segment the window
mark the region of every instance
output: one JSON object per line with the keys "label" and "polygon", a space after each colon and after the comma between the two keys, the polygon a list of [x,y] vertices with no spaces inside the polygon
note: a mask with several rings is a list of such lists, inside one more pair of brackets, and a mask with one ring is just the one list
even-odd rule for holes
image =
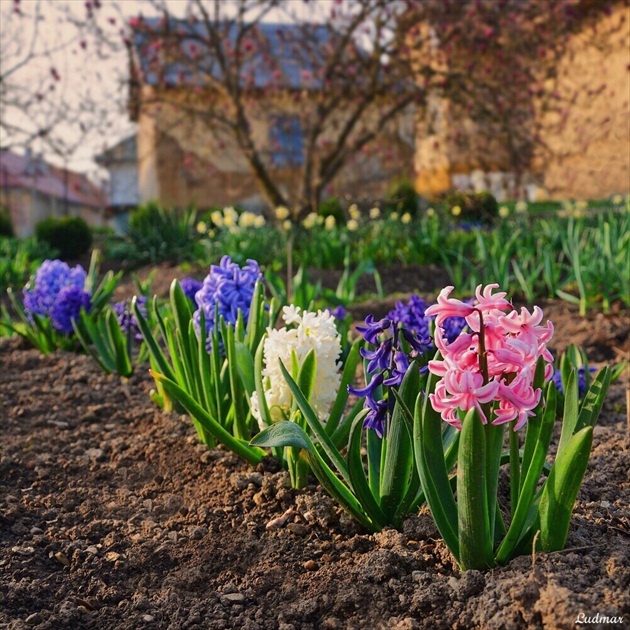
{"label": "window", "polygon": [[303,138],[302,129],[299,117],[293,116],[278,116],[272,118],[269,131],[270,152],[273,165],[278,168],[293,168],[301,166],[303,162]]}

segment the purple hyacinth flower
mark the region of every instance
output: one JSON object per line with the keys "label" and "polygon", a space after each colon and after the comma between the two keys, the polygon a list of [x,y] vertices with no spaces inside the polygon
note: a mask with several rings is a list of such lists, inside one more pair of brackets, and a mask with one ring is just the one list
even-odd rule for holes
{"label": "purple hyacinth flower", "polygon": [[341,321],[345,319],[347,312],[345,308],[341,305],[336,306],[335,308],[327,307],[324,309],[331,314],[334,318]]}
{"label": "purple hyacinth flower", "polygon": [[374,323],[374,316],[371,314],[366,317],[365,326],[357,326],[357,331],[362,334],[366,341],[374,345],[378,345],[378,335],[390,329],[392,324],[391,320],[384,318]]}
{"label": "purple hyacinth flower", "polygon": [[[137,320],[131,307],[131,300],[124,300],[111,305],[114,311],[118,322],[123,333],[131,333],[133,339],[139,342],[143,341],[143,337],[140,331]],[[143,317],[147,318],[147,311],[146,304],[147,300],[146,296],[141,296],[136,299],[139,310]]]}
{"label": "purple hyacinth flower", "polygon": [[366,407],[370,409],[364,420],[364,428],[374,430],[380,438],[383,438],[385,423],[387,419],[388,405],[387,401],[383,400],[376,401],[372,400],[366,402]]}
{"label": "purple hyacinth flower", "polygon": [[195,279],[191,277],[185,277],[180,283],[183,291],[187,298],[193,302],[196,305],[195,297],[197,292],[202,288],[202,282]]}
{"label": "purple hyacinth flower", "polygon": [[393,343],[393,339],[389,338],[376,347],[376,349],[372,351],[362,348],[360,351],[361,356],[369,361],[367,368],[367,373],[372,373],[378,369],[385,370],[390,366]]}
{"label": "purple hyacinth flower", "polygon": [[79,265],[72,268],[65,262],[58,260],[45,260],[40,266],[31,282],[26,285],[23,290],[23,298],[24,308],[27,315],[35,314],[45,317],[50,316],[50,312],[61,290],[65,287],[74,287],[83,290],[86,278],[86,271]]}
{"label": "purple hyacinth flower", "polygon": [[[365,398],[364,407],[369,410],[364,421],[364,428],[373,429],[382,438],[388,414],[392,411],[394,404],[393,394],[386,388],[399,387],[413,359],[427,352],[430,342],[427,337],[420,337],[418,333],[406,328],[402,320],[389,317],[374,322],[374,316],[370,315],[366,318],[364,326],[358,326],[357,330],[363,334],[364,338],[374,348],[361,350],[361,355],[368,360],[365,373],[373,375],[368,385],[363,388],[348,387],[349,393]],[[420,372],[426,372],[426,365]],[[382,385],[385,389],[381,390]]]}
{"label": "purple hyacinth flower", "polygon": [[212,337],[211,333],[219,322],[215,320],[215,312],[224,318],[225,322],[235,324],[237,320],[239,311],[242,312],[244,320],[248,319],[250,306],[257,280],[262,280],[262,274],[256,261],[248,259],[246,265],[241,268],[238,264],[232,262],[230,256],[224,256],[221,260],[219,265],[212,265],[209,273],[204,280],[201,287],[195,296],[196,303],[198,307],[193,316],[196,329],[199,330],[201,312],[204,312],[207,339],[206,344],[209,351],[211,347]]}
{"label": "purple hyacinth flower", "polygon": [[[579,399],[582,399],[586,393],[586,371],[584,366],[578,367],[578,395]],[[559,393],[564,394],[564,390],[562,382],[561,369],[555,369],[552,380]],[[597,368],[593,367],[589,367],[589,374],[597,373]]]}
{"label": "purple hyacinth flower", "polygon": [[383,384],[389,387],[392,386],[400,386],[404,376],[409,366],[409,360],[406,354],[400,351],[396,351],[394,354],[394,365],[390,370],[390,377],[384,380]]}
{"label": "purple hyacinth flower", "polygon": [[351,386],[348,386],[348,392],[353,395],[360,397],[364,396],[369,399],[373,397],[377,388],[383,384],[384,377],[384,373],[379,373],[374,376],[366,386],[362,388],[355,388]]}
{"label": "purple hyacinth flower", "polygon": [[78,321],[80,312],[82,308],[89,312],[91,305],[91,293],[83,291],[82,288],[70,285],[61,288],[49,312],[50,318],[54,327],[58,330],[66,334],[73,333],[72,321]]}

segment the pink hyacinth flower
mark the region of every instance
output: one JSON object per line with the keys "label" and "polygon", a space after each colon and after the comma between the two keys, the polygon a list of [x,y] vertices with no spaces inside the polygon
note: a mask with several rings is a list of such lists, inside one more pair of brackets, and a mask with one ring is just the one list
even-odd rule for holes
{"label": "pink hyacinth flower", "polygon": [[548,320],[545,326],[539,326],[543,316],[543,312],[538,306],[534,306],[533,313],[531,313],[524,307],[521,308],[520,314],[515,310],[500,318],[501,323],[506,331],[513,334],[517,334],[528,343],[545,343],[550,340],[554,332],[552,323]]}
{"label": "pink hyacinth flower", "polygon": [[478,285],[475,292],[478,303],[475,307],[483,312],[490,311],[496,309],[503,310],[512,306],[509,301],[505,299],[507,292],[499,292],[493,295],[491,290],[499,288],[499,284],[489,284],[482,290],[482,285]]}
{"label": "pink hyacinth flower", "polygon": [[447,372],[442,381],[437,384],[435,394],[429,395],[434,410],[440,413],[445,422],[450,415],[445,413],[448,409],[461,409],[467,411],[473,408],[477,409],[484,424],[488,421],[481,405],[493,401],[498,391],[499,383],[493,380],[484,385],[482,375],[477,372],[463,371],[454,369]]}
{"label": "pink hyacinth flower", "polygon": [[455,288],[452,286],[447,286],[439,294],[437,300],[437,304],[430,306],[425,312],[425,316],[436,316],[436,326],[440,327],[446,318],[451,317],[466,317],[474,312],[474,307],[459,300],[448,297]]}
{"label": "pink hyacinth flower", "polygon": [[[533,373],[527,371],[516,377],[509,385],[502,382],[499,386],[499,395],[502,401],[496,413],[496,419],[492,424],[498,424],[512,420],[518,417],[518,420],[514,428],[516,430],[523,426],[529,417],[533,415],[533,410],[539,403],[542,391],[541,389],[534,390],[531,385],[533,378]],[[511,417],[507,419],[507,412],[508,408],[511,412]]]}

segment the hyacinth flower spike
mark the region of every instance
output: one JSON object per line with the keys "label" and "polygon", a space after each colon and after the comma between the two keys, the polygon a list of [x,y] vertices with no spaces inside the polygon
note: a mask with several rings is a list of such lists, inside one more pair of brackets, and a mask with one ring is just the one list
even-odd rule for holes
{"label": "hyacinth flower spike", "polygon": [[98,318],[105,307],[123,272],[114,275],[110,270],[97,285],[99,251],[94,249],[88,273],[79,265],[72,268],[66,263],[60,260],[45,260],[24,288],[21,301],[10,288],[7,291],[10,301],[21,322],[21,326],[5,325],[12,331],[28,340],[31,344],[45,354],[52,352],[56,349],[76,350],[79,346],[75,332],[78,326],[81,332],[86,332],[81,323],[83,313],[89,314],[92,319]]}
{"label": "hyacinth flower spike", "polygon": [[155,298],[149,308],[149,318],[156,322],[156,327],[151,326],[138,300],[133,302],[133,312],[149,352],[152,374],[157,388],[150,394],[155,403],[166,410],[175,409],[190,414],[202,442],[210,447],[221,443],[247,461],[255,465],[267,454],[264,450],[248,443],[259,429],[250,407],[250,398],[256,389],[255,356],[267,329],[274,326],[277,308],[273,300],[269,304],[265,301],[259,268],[255,261],[249,261],[242,269],[225,256],[218,265],[213,265],[201,288],[196,291],[194,305],[176,279],[172,282],[168,304],[160,306]]}
{"label": "hyacinth flower spike", "polygon": [[[419,395],[415,405],[414,436],[416,464],[432,514],[443,537],[462,569],[486,569],[531,549],[532,541],[536,540],[539,548],[546,551],[562,549],[566,541],[572,509],[587,466],[593,431],[611,376],[610,368],[604,368],[594,380],[580,406],[578,402],[577,368],[570,371],[559,448],[548,477],[540,484],[556,414],[557,391],[551,380],[553,372],[552,357],[546,345],[553,334],[552,323],[541,324],[544,315],[539,308],[514,310],[496,284],[476,289],[476,303],[471,307],[449,297],[453,289],[449,286],[442,291],[436,305],[427,309],[425,314],[435,316],[437,324],[453,314],[463,314],[472,333],[463,333],[458,340],[447,341],[439,324],[435,330],[435,344],[442,356],[429,363],[428,397]],[[438,447],[440,438],[440,419],[460,430],[456,496],[452,491],[448,476],[449,469]],[[511,519],[506,527],[497,503],[498,472],[504,459],[509,460]],[[509,427],[509,452],[502,453],[504,427]],[[526,433],[522,452],[518,431],[524,428]]]}

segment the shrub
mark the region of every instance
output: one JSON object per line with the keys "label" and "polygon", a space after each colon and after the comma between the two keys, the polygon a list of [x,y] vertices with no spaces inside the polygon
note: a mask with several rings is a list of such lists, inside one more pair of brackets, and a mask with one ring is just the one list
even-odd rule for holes
{"label": "shrub", "polygon": [[[473,193],[457,192],[452,192],[445,196],[444,201],[447,207],[447,212],[452,213],[458,222],[470,222],[488,224],[492,224],[498,215],[498,204],[494,196],[488,192]],[[461,211],[456,216],[451,210],[456,207],[459,207]]]}
{"label": "shrub", "polygon": [[0,237],[8,237],[10,238],[14,236],[14,231],[11,217],[10,213],[8,209],[0,206]]}
{"label": "shrub", "polygon": [[110,255],[115,258],[124,259],[135,264],[154,263],[165,261],[180,262],[186,260],[195,260],[196,254],[194,229],[196,212],[192,208],[181,211],[173,209],[167,210],[154,201],[140,207],[131,213],[125,242],[112,248]]}
{"label": "shrub", "polygon": [[388,198],[386,209],[390,212],[396,212],[401,216],[407,212],[413,217],[418,215],[419,197],[413,184],[407,180],[402,180],[394,186]]}
{"label": "shrub", "polygon": [[325,218],[329,216],[333,216],[337,225],[346,225],[346,217],[344,209],[339,199],[335,198],[329,198],[329,199],[322,201],[318,207],[318,215],[319,215]]}
{"label": "shrub", "polygon": [[50,217],[38,223],[35,228],[36,236],[38,240],[47,244],[52,248],[58,250],[61,259],[75,259],[87,253],[92,245],[92,233],[86,222],[80,217],[69,217],[58,218]]}

